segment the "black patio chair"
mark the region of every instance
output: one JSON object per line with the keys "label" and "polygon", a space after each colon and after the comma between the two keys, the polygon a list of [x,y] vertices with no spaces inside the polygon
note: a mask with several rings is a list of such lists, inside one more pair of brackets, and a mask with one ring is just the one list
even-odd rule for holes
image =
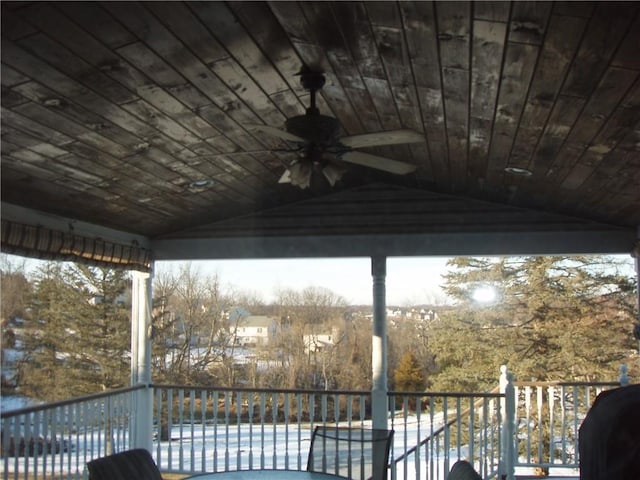
{"label": "black patio chair", "polygon": [[468,461],[464,460],[458,460],[452,467],[448,475],[447,476],[447,480],[482,480],[482,477],[477,473],[472,465]]}
{"label": "black patio chair", "polygon": [[89,480],[162,480],[161,474],[150,453],[144,449],[133,449],[92,460],[87,463],[87,467],[89,474]]}
{"label": "black patio chair", "polygon": [[328,473],[355,480],[386,480],[390,448],[393,436],[394,430],[317,426],[313,432],[307,467],[309,471]]}

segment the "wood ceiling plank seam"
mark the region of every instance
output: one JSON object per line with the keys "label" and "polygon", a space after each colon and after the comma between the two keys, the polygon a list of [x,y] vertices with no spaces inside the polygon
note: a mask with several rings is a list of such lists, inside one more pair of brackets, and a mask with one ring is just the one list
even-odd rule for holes
{"label": "wood ceiling plank seam", "polygon": [[[581,189],[591,173],[595,172],[599,165],[607,160],[610,152],[614,151],[627,134],[632,133],[634,129],[638,124],[638,108],[621,108],[620,106],[625,100],[621,100],[620,104],[602,126],[602,127],[577,161],[562,183],[562,188]],[[639,73],[636,73],[636,86],[638,83]],[[633,92],[630,87],[627,94]]]}
{"label": "wood ceiling plank seam", "polygon": [[[36,179],[40,179],[47,182],[52,182],[58,179],[61,173],[52,170],[44,166],[26,162],[20,159],[16,158],[9,154],[4,156],[2,162],[2,176],[4,176],[8,169],[13,169],[18,172],[28,180],[32,178]],[[3,200],[7,193],[12,191],[14,188],[7,188],[3,187]],[[21,194],[26,195],[29,190],[25,189]]]}
{"label": "wood ceiling plank seam", "polygon": [[[300,8],[305,21],[306,28],[313,33],[307,36],[314,41],[309,43],[314,47],[312,50],[304,49],[300,42],[294,42],[294,46],[306,66],[313,66],[317,65],[322,68],[326,78],[326,82],[320,93],[329,107],[331,114],[338,119],[345,132],[351,135],[365,132],[360,118],[355,110],[352,100],[344,88],[341,67],[353,69],[354,63],[352,56],[347,47],[341,31],[335,23],[329,20],[334,18],[328,3],[320,2],[302,2],[296,5]],[[363,84],[359,72],[352,78],[359,83]],[[317,54],[318,58],[306,58],[304,53],[310,53],[313,57]],[[281,24],[286,29],[282,18],[274,11]],[[321,112],[326,115],[330,112]],[[274,4],[271,5],[273,11]]]}
{"label": "wood ceiling plank seam", "polygon": [[[136,146],[141,143],[141,139],[133,134],[110,122],[81,105],[63,100],[57,105],[48,106],[49,110],[53,111],[77,124],[85,126],[90,130],[99,132],[103,136],[127,149],[128,154],[134,153]],[[34,81],[29,82],[13,87],[14,89],[34,103],[42,105],[56,99],[59,95],[43,85]]]}
{"label": "wood ceiling plank seam", "polygon": [[[369,104],[373,106],[374,110],[365,113],[357,112],[361,119],[369,118],[369,124],[362,123],[363,130],[368,132],[401,128],[399,118],[386,73],[380,63],[381,58],[379,54],[374,35],[364,5],[360,3],[348,3],[338,2],[329,5],[328,10],[336,25],[336,34],[342,39],[341,47],[334,50],[330,50],[327,54],[335,68],[343,85],[350,85],[349,89],[345,88],[347,94],[354,91],[358,85],[362,85],[370,98]],[[356,100],[349,95],[353,106],[359,105]],[[345,77],[344,72],[353,71]],[[337,46],[337,38],[334,42]]]}
{"label": "wood ceiling plank seam", "polygon": [[[124,110],[89,90],[67,76],[50,67],[40,60],[21,49],[19,54],[15,45],[9,42],[3,42],[3,55],[6,59],[8,54],[12,62],[19,65],[18,69],[29,73],[36,80],[63,95],[62,101],[71,101],[89,109],[99,110],[105,118],[127,131],[142,136],[143,141],[147,139],[156,144],[167,144],[164,139],[155,134],[152,128]],[[30,64],[24,62],[28,60]]]}
{"label": "wood ceiling plank seam", "polygon": [[474,2],[473,7],[473,18],[477,20],[483,20],[492,23],[507,23],[509,20],[512,2],[498,1],[483,1],[481,2]]}
{"label": "wood ceiling plank seam", "polygon": [[[75,194],[68,194],[61,200],[62,185],[48,180],[40,180],[32,176],[27,184],[35,186],[34,191],[37,192],[37,197],[31,196],[25,199],[23,192],[27,189],[17,189],[17,196],[13,196],[13,192],[3,187],[3,200],[12,203],[19,203],[37,209],[41,208],[37,201],[51,206],[50,213],[65,215],[70,213],[61,205],[74,205],[78,200]],[[100,200],[96,205],[84,204],[86,216],[82,219],[114,228],[122,229],[123,225],[114,223],[114,219],[122,217],[116,213],[123,211],[119,206],[117,211],[110,204]],[[143,230],[152,225],[163,224],[159,222],[156,213],[151,217],[147,211],[135,217],[129,217],[135,226]],[[16,177],[10,178],[12,174],[8,168],[3,173],[3,183],[8,180],[11,185],[21,185],[24,181]],[[104,212],[104,206],[108,207]],[[24,175],[17,174],[23,178]]]}
{"label": "wood ceiling plank seam", "polygon": [[178,143],[181,150],[183,145],[190,145],[198,143],[203,139],[197,136],[174,120],[144,100],[141,99],[121,105],[121,108],[166,136]]}
{"label": "wood ceiling plank seam", "polygon": [[[407,97],[410,105],[404,105],[400,112],[401,119],[406,123],[408,127],[422,133],[425,137],[425,143],[420,145],[413,144],[409,146],[414,163],[421,169],[425,177],[429,179],[434,178],[433,164],[430,153],[425,127],[425,120],[423,116],[423,111],[420,107],[419,94],[417,87],[416,76],[412,60],[409,51],[407,34],[402,15],[398,7],[394,6],[393,11],[396,15],[393,16],[395,25],[400,29],[403,57],[408,69],[407,75],[408,75],[406,88],[408,91]],[[407,109],[412,109],[412,114],[407,113]],[[409,120],[412,116],[413,120]]]}
{"label": "wood ceiling plank seam", "polygon": [[498,96],[497,106],[488,159],[487,178],[488,183],[499,183],[504,174],[504,169],[507,165],[517,129],[524,110],[526,100],[540,52],[539,46],[528,44],[507,42],[503,68]]}
{"label": "wood ceiling plank seam", "polygon": [[74,141],[74,138],[34,121],[12,110],[1,107],[0,112],[3,125],[10,125],[17,129],[56,146],[61,147]]}
{"label": "wood ceiling plank seam", "polygon": [[0,68],[1,78],[1,83],[3,87],[9,88],[17,86],[21,84],[26,83],[30,81],[28,77],[18,72],[14,69],[8,65],[3,62]]}
{"label": "wood ceiling plank seam", "polygon": [[[126,82],[129,78],[138,77],[136,92],[139,97],[176,121],[179,125],[200,138],[204,138],[221,133],[211,122],[198,115],[202,102],[196,94],[185,94],[187,80],[183,77],[141,42],[137,42],[123,47],[116,51],[129,63],[121,63],[114,71],[114,75]],[[196,98],[201,102],[188,105],[184,101]],[[174,96],[174,92],[183,93],[180,97]],[[160,83],[157,85],[151,84],[150,80]],[[126,71],[123,75],[118,73]],[[159,85],[166,87],[162,89]]]}
{"label": "wood ceiling plank seam", "polygon": [[[527,118],[528,112],[527,108],[530,104],[529,99],[536,94],[537,80],[536,74],[544,69],[544,48],[549,42],[548,34],[551,21],[551,4],[545,5],[538,5],[528,2],[516,2],[511,12],[507,45],[520,43],[535,46],[535,59],[531,76],[522,83],[527,87],[522,89],[525,93],[519,113],[515,123],[515,129],[508,133],[512,138],[508,150],[506,162],[499,168],[503,169],[507,166],[517,166],[521,160],[518,156],[517,142],[518,134],[531,128],[532,119]],[[493,171],[495,176],[502,175],[509,183],[512,198],[524,182],[523,178],[505,176],[504,172]],[[539,132],[534,131],[533,140],[535,138]],[[553,97],[557,97],[557,92]]]}
{"label": "wood ceiling plank seam", "polygon": [[213,73],[217,75],[226,86],[237,95],[240,100],[250,109],[252,113],[262,120],[264,123],[278,125],[283,124],[286,118],[277,105],[274,104],[270,96],[265,93],[255,81],[251,78],[240,64],[233,57],[217,61],[209,66]]}
{"label": "wood ceiling plank seam", "polygon": [[[225,84],[233,83],[233,89],[243,91],[239,95],[248,105],[254,104],[254,110],[269,122],[276,122],[273,111],[273,106],[278,107],[272,100],[265,95],[263,101],[264,107],[256,108],[256,99],[261,97],[257,92],[259,88],[255,82],[250,82],[250,86],[246,86],[246,71],[236,74],[231,78],[224,75],[221,69],[225,69],[223,63],[235,61],[230,57],[228,48],[217,42],[213,36],[210,28],[204,26],[194,15],[188,14],[190,18],[186,17],[187,10],[177,4],[157,3],[158,4],[146,4],[160,20],[169,28],[198,56],[221,78],[225,78]],[[193,31],[199,29],[193,27],[200,27],[210,39],[214,41],[218,49],[222,51],[226,48],[224,55],[217,55],[215,59],[210,58],[209,47],[205,47],[200,39],[193,36]],[[206,20],[215,21],[217,35],[224,26],[224,22],[214,16],[209,15]],[[216,8],[216,13],[221,13],[222,3],[215,3],[208,6]],[[206,6],[193,4],[190,9],[202,10]],[[233,73],[238,68],[228,65],[225,71]],[[190,20],[189,29],[184,25]],[[277,120],[284,121],[284,115]]]}
{"label": "wood ceiling plank seam", "polygon": [[[264,2],[277,25],[276,30],[278,34],[282,32],[284,36],[284,41],[290,48],[288,55],[284,54],[284,62],[287,68],[278,67],[285,80],[289,82],[291,88],[302,104],[304,111],[309,103],[309,95],[299,82],[299,77],[295,76],[303,65],[328,73],[329,62],[323,50],[317,46],[317,42],[313,34],[308,27],[307,21],[299,5],[294,2]],[[334,113],[321,92],[316,101],[320,111],[333,114]],[[243,6],[250,5],[254,7],[257,3],[242,2]],[[328,76],[327,83],[331,83],[335,77]],[[271,55],[272,61],[278,65],[282,64],[273,60],[276,55]],[[232,5],[241,5],[237,2],[232,2]],[[241,16],[240,12],[236,11],[237,15]],[[262,42],[264,48],[266,48],[264,44],[269,42]]]}
{"label": "wood ceiling plank seam", "polygon": [[640,45],[640,8],[636,14],[635,21],[630,25],[629,30],[617,50],[610,65],[625,68],[640,70],[640,56],[638,53],[638,45]]}
{"label": "wood ceiling plank seam", "polygon": [[[424,134],[424,129],[420,113],[417,107],[418,101],[411,64],[408,54],[402,26],[392,26],[376,25],[371,19],[371,27],[389,86],[399,122],[400,128],[408,128]],[[415,155],[420,151],[411,145],[396,145],[392,150],[392,158],[398,159],[422,166],[422,162],[418,163]],[[396,23],[400,19],[396,4],[391,4],[392,8],[389,17],[396,18]],[[427,174],[431,174],[430,168]]]}
{"label": "wood ceiling plank seam", "polygon": [[[67,211],[63,205],[72,205],[76,200],[74,192],[76,191],[73,187],[73,182],[69,182],[69,186],[65,183],[61,183],[57,181],[45,180],[41,180],[34,176],[28,181],[34,183],[38,186],[37,191],[44,197],[51,196],[51,201],[46,202],[54,206],[54,211],[59,214],[63,214]],[[93,213],[88,213],[88,217],[94,221],[107,222],[112,225],[114,224],[108,219],[115,213],[123,212],[124,208],[115,202],[105,202],[102,198],[93,203],[86,202],[85,207]],[[61,191],[65,190],[70,186],[71,193],[66,194],[66,200],[61,202],[60,200],[56,201],[53,199],[59,199],[60,195]],[[11,202],[16,202],[15,198],[10,197],[2,199]],[[17,183],[20,181],[13,178],[13,182]],[[107,207],[105,212],[103,205]],[[12,174],[7,171],[8,176]]]}
{"label": "wood ceiling plank seam", "polygon": [[117,105],[125,104],[138,98],[137,95],[113,80],[104,73],[97,69],[63,45],[40,32],[19,41],[18,46],[31,53],[53,68],[66,75],[107,100]]}
{"label": "wood ceiling plank seam", "polygon": [[11,9],[7,6],[12,4],[12,2],[2,2],[2,13],[0,16],[2,36],[12,41],[16,41],[33,34],[37,32],[37,29],[33,26],[27,23],[16,14],[16,9]]}
{"label": "wood ceiling plank seam", "polygon": [[[52,168],[60,168],[63,172],[67,173],[74,164],[75,156],[67,152],[62,155],[49,156],[43,151],[38,151],[27,145],[22,145],[20,149],[11,153],[14,158],[27,162],[46,164],[50,164]],[[75,164],[79,169],[78,175],[86,179],[88,183],[99,185],[108,182],[107,177],[114,175],[113,165],[104,167],[91,161],[89,168],[81,162],[75,161]],[[18,140],[13,137],[12,140]]]}
{"label": "wood ceiling plank seam", "polygon": [[21,161],[12,163],[9,159],[6,163],[3,159],[1,184],[2,192],[2,202],[22,203],[26,201],[37,201],[42,192],[38,190],[38,196],[28,194],[28,189],[24,188],[14,188],[25,186],[32,184],[36,185],[40,182],[45,185],[50,189],[56,176],[50,170],[46,170],[34,165],[23,165]]}
{"label": "wood ceiling plank seam", "polygon": [[15,90],[2,86],[0,92],[1,90],[1,106],[10,109],[24,104],[30,102],[27,98],[23,96]]}
{"label": "wood ceiling plank seam", "polygon": [[[18,163],[30,166],[32,171],[32,175],[36,177],[36,170],[32,169],[35,167],[40,171],[45,170],[58,173],[49,181],[80,192],[84,195],[91,195],[105,202],[118,202],[119,195],[113,193],[102,187],[103,179],[95,175],[83,171],[79,169],[61,162],[59,158],[54,161],[47,161],[45,157],[23,149],[21,152],[15,152],[11,157],[3,159],[3,162],[7,162],[11,165],[11,160],[15,160]],[[46,164],[46,169],[38,166]]]}
{"label": "wood ceiling plank seam", "polygon": [[539,142],[533,155],[532,172],[532,181],[536,184],[540,182],[546,183],[545,179],[551,177],[555,172],[553,165],[560,151],[583,110],[586,103],[585,99],[560,95],[556,99],[543,133]]}
{"label": "wood ceiling plank seam", "polygon": [[79,27],[88,30],[92,35],[109,49],[114,50],[135,41],[135,37],[129,32],[119,23],[114,20],[97,2],[60,2],[55,5],[64,15],[72,21]]}
{"label": "wood ceiling plank seam", "polygon": [[449,166],[451,178],[451,191],[464,191],[467,187],[469,171],[468,167],[470,110],[470,88],[471,76],[470,71],[472,56],[471,42],[472,28],[472,14],[470,2],[436,2],[435,7],[443,100],[445,129],[447,141]]}
{"label": "wood ceiling plank seam", "polygon": [[567,95],[573,95],[588,98],[597,87],[610,64],[615,53],[618,49],[635,16],[635,2],[624,3],[626,2],[616,3],[603,2],[598,4],[590,20],[579,49],[573,62],[562,92]]}
{"label": "wood ceiling plank seam", "polygon": [[122,158],[130,154],[130,150],[119,143],[113,141],[109,138],[94,130],[87,128],[64,115],[59,115],[59,107],[46,107],[34,102],[31,102],[14,109],[15,112],[34,122],[65,134],[74,139],[79,140],[115,157]]}
{"label": "wood ceiling plank seam", "polygon": [[[490,136],[484,133],[491,132],[491,124],[495,114],[498,95],[498,88],[507,29],[507,23],[473,18],[473,23],[471,71],[471,81],[469,115],[469,167],[470,181],[483,179],[487,168]],[[474,18],[476,13],[475,7],[479,4],[474,4]]]}
{"label": "wood ceiling plank seam", "polygon": [[244,155],[240,154],[238,155],[234,155],[237,164],[241,165],[245,171],[256,177],[256,179],[260,179],[264,185],[271,185],[273,180],[277,180],[276,175],[274,175],[273,171],[265,167],[262,162],[258,160],[252,155]]}
{"label": "wood ceiling plank seam", "polygon": [[229,3],[201,2],[189,4],[189,6],[208,30],[221,44],[263,91],[266,96],[289,90],[291,85],[282,77],[271,61],[265,54],[261,45],[255,40],[251,30],[256,24],[263,24],[270,21],[269,15],[256,18],[247,25],[243,23],[243,19],[236,14],[236,10],[244,8],[240,3],[234,10]]}
{"label": "wood ceiling plank seam", "polygon": [[[587,21],[583,18],[552,15],[549,21],[538,65],[536,69],[523,116],[511,153],[510,166],[514,166],[529,169],[533,171],[535,164],[534,154],[543,140],[544,135],[562,86],[567,76],[570,63],[570,59],[574,58],[578,48],[579,40],[583,36]],[[531,180],[530,178],[513,179],[518,186]]]}
{"label": "wood ceiling plank seam", "polygon": [[[424,134],[424,120],[420,109],[413,67],[409,53],[407,38],[398,5],[394,3],[372,2],[365,4],[380,56],[396,107],[401,126]],[[394,158],[401,158],[405,160],[410,160],[424,170],[425,176],[429,178],[433,176],[428,156],[428,148],[424,145],[411,144],[407,146],[399,146],[395,149]]]}
{"label": "wood ceiling plank seam", "polygon": [[592,16],[594,10],[598,3],[595,1],[584,1],[565,0],[554,2],[554,13],[560,15],[581,17],[588,19]]}
{"label": "wood ceiling plank seam", "polygon": [[302,114],[306,103],[301,100],[306,96],[306,92],[297,80],[296,74],[300,71],[301,64],[299,59],[295,57],[295,51],[292,44],[269,6],[267,2],[228,2],[228,6],[243,25],[254,41],[271,63],[287,85],[289,89],[284,91],[290,91],[297,100]]}
{"label": "wood ceiling plank seam", "polygon": [[403,25],[404,35],[410,60],[419,103],[420,115],[422,119],[431,171],[435,182],[449,183],[450,178],[446,140],[444,129],[444,109],[442,97],[442,85],[439,73],[439,62],[437,46],[435,16],[432,2],[404,2],[399,4]]}
{"label": "wood ceiling plank seam", "polygon": [[[54,158],[68,154],[68,151],[59,148],[54,145],[35,138],[9,127],[3,126],[2,136],[3,154],[7,154],[14,150],[18,149],[27,148],[35,152],[49,157]],[[7,149],[5,151],[5,143]]]}
{"label": "wood ceiling plank seam", "polygon": [[[633,85],[638,76],[638,72],[610,66],[602,78],[593,94],[585,106],[557,158],[562,161],[554,163],[556,183],[566,188],[577,188],[584,179],[585,170],[581,167],[572,175],[572,171],[579,163],[582,156],[593,146],[597,149],[598,145],[593,144],[625,98],[632,90]],[[601,144],[601,150],[610,150],[612,146]]]}
{"label": "wood ceiling plank seam", "polygon": [[117,19],[138,36],[138,38],[174,68],[178,70],[215,105],[227,114],[234,124],[234,127],[240,129],[243,124],[257,123],[258,118],[205,64],[189,50],[149,12],[135,4],[135,16],[130,10],[132,3],[128,1],[126,7],[109,2],[103,6]]}
{"label": "wood ceiling plank seam", "polygon": [[92,29],[83,28],[75,22],[68,18],[60,9],[61,4],[49,3],[37,3],[21,11],[23,18],[34,25],[51,38],[88,64],[97,68],[101,71],[110,71],[99,67],[108,66],[116,66],[119,60],[118,55],[111,49],[103,44],[95,37]]}
{"label": "wood ceiling plank seam", "polygon": [[541,45],[546,37],[547,25],[552,12],[553,2],[527,1],[514,2],[510,22],[511,22],[508,41],[513,42],[525,43]]}
{"label": "wood ceiling plank seam", "polygon": [[0,149],[1,155],[8,155],[12,152],[19,149],[24,148],[12,142],[12,138],[5,134],[4,127],[3,128],[2,137],[0,140]]}

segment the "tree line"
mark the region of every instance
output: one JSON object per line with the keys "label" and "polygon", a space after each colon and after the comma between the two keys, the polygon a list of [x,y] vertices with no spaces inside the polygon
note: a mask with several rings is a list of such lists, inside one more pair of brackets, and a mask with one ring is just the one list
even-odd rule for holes
{"label": "tree line", "polygon": [[[482,391],[495,387],[499,365],[506,364],[521,380],[613,380],[620,363],[628,363],[631,378],[638,377],[636,343],[632,333],[636,315],[635,278],[609,257],[577,256],[561,257],[454,258],[449,261],[449,273],[443,277],[443,287],[453,304],[435,307],[437,315],[427,318],[405,316],[388,323],[389,388],[398,391]],[[203,275],[193,264],[186,263],[174,271],[162,271],[153,277],[152,377],[155,383],[281,388],[369,390],[371,371],[371,319],[367,311],[348,305],[342,296],[324,287],[279,290],[273,303],[263,303],[258,295],[226,288],[218,275]],[[2,350],[20,350],[13,378],[7,378],[3,367],[3,394],[11,390],[39,400],[55,400],[128,385],[130,373],[130,280],[127,272],[63,263],[45,262],[29,275],[21,266],[2,262]],[[278,334],[270,345],[251,347],[250,354],[233,340],[238,323],[249,313],[274,317]],[[334,331],[333,344],[312,352],[304,345],[303,334],[319,334]],[[473,298],[477,288],[493,288],[498,295],[494,303],[482,304]]]}

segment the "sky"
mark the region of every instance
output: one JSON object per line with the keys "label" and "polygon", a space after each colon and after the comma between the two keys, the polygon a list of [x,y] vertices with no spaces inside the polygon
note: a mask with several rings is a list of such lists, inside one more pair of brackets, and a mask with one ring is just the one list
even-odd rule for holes
{"label": "sky", "polygon": [[[351,305],[371,305],[373,296],[372,291],[371,261],[367,258],[293,259],[191,261],[192,267],[204,276],[212,276],[216,274],[223,287],[237,292],[245,292],[254,295],[266,303],[274,301],[279,290],[292,289],[299,292],[308,287],[324,287],[341,296]],[[447,272],[446,264],[450,257],[387,257],[386,291],[386,305],[400,307],[423,304],[440,305],[450,302],[440,287],[443,282],[442,275]],[[156,271],[173,270],[177,272],[180,262],[163,262],[156,262]],[[629,264],[629,274],[634,275],[633,259],[628,255],[614,256]],[[15,264],[26,261],[23,257],[9,256]],[[35,260],[27,260],[31,267]],[[484,298],[478,301],[488,301]]]}
{"label": "sky", "polygon": [[[206,261],[191,262],[193,267],[204,275],[217,274],[223,286],[258,294],[261,299],[267,303],[273,301],[278,290],[291,289],[299,291],[307,287],[324,287],[343,297],[349,305],[372,305],[372,289],[371,262],[369,258],[316,259],[234,260]],[[387,257],[386,293],[388,306],[407,306],[415,304],[434,303],[441,304],[446,302],[446,296],[439,287],[442,282],[441,275],[446,272],[447,257]],[[156,262],[156,271],[177,269],[181,262],[164,262]]]}

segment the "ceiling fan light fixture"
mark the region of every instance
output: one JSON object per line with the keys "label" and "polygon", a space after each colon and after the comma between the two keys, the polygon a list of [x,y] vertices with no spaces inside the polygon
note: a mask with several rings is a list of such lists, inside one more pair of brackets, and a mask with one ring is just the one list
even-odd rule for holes
{"label": "ceiling fan light fixture", "polygon": [[313,170],[312,165],[308,162],[297,162],[292,165],[289,169],[289,175],[291,184],[300,188],[303,189],[309,188],[311,183],[311,177]]}
{"label": "ceiling fan light fixture", "polygon": [[201,191],[209,187],[214,184],[213,180],[209,179],[199,179],[191,182],[188,186],[189,190],[194,191]]}
{"label": "ceiling fan light fixture", "polygon": [[322,170],[322,172],[332,188],[342,177],[347,170],[333,163],[328,163]]}
{"label": "ceiling fan light fixture", "polygon": [[521,167],[506,167],[504,170],[505,172],[513,175],[522,176],[531,176],[532,172],[528,169]]}

